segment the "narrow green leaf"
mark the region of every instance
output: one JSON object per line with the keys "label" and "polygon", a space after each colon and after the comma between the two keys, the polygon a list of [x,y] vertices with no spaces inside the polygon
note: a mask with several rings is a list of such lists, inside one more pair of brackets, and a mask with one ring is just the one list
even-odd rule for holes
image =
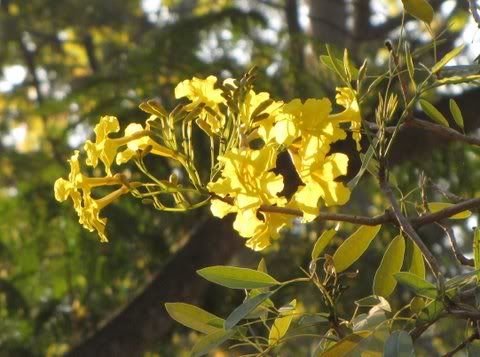
{"label": "narrow green leaf", "polygon": [[423,99],[419,100],[422,109],[430,118],[439,124],[444,126],[449,127],[448,121],[443,114],[430,103],[427,101]]}
{"label": "narrow green leaf", "polygon": [[213,349],[219,346],[226,341],[232,337],[236,332],[233,330],[226,331],[220,330],[207,335],[199,339],[192,349],[191,354],[192,357],[199,357],[205,355]]}
{"label": "narrow green leaf", "polygon": [[434,300],[429,303],[421,312],[418,316],[418,321],[422,323],[428,322],[436,320],[439,316],[445,309],[445,304],[441,301]]}
{"label": "narrow green leaf", "polygon": [[[428,206],[431,212],[434,213],[450,207],[454,205],[450,203],[440,202],[430,202],[429,201]],[[472,215],[471,211],[465,210],[467,211],[460,212],[448,218],[451,219],[457,219],[459,220],[468,218]]]}
{"label": "narrow green leaf", "polygon": [[415,69],[412,55],[411,54],[410,49],[407,43],[405,43],[405,60],[407,65],[407,69],[409,74],[410,80],[413,82],[411,83],[415,83],[414,79]]}
{"label": "narrow green leaf", "polygon": [[246,299],[243,303],[234,310],[232,312],[225,321],[225,329],[229,330],[235,326],[252,311],[266,300],[271,296],[272,296],[274,292],[269,292],[265,293],[262,293],[251,298]]}
{"label": "narrow green leaf", "polygon": [[320,237],[318,239],[315,244],[311,254],[312,261],[316,260],[324,250],[329,243],[335,235],[337,230],[333,229],[329,229],[331,230],[324,231]]}
{"label": "narrow green leaf", "polygon": [[437,295],[437,290],[435,286],[431,283],[423,279],[418,276],[408,272],[400,272],[395,274],[394,273],[394,278],[401,284],[409,288],[417,295],[433,299],[435,299]]}
{"label": "narrow green leaf", "polygon": [[[344,68],[344,61],[334,56],[333,49],[327,44],[327,55],[320,56],[320,60],[322,64],[323,64],[332,71],[336,73],[340,78],[344,80],[348,80],[347,75]],[[348,66],[352,81],[358,79],[358,70],[350,61]]]}
{"label": "narrow green leaf", "polygon": [[380,296],[387,297],[393,292],[397,284],[397,282],[393,276],[396,273],[400,272],[403,264],[405,249],[405,238],[401,235],[399,235],[393,239],[386,250],[379,267],[375,275],[373,285],[373,293]]}
{"label": "narrow green leaf", "polygon": [[375,89],[381,82],[386,79],[387,75],[388,74],[382,74],[382,75],[375,78],[375,79],[370,85],[367,90],[367,93],[369,93]]}
{"label": "narrow green leaf", "polygon": [[349,82],[353,81],[352,80],[352,75],[350,69],[350,63],[348,50],[346,47],[344,50],[343,63],[344,71],[346,75]]}
{"label": "narrow green leaf", "polygon": [[268,343],[270,347],[271,346],[278,344],[283,337],[284,337],[287,332],[289,328],[295,313],[296,301],[295,299],[288,305],[293,306],[293,310],[289,311],[282,316],[275,319],[273,324],[270,330]]}
{"label": "narrow green leaf", "polygon": [[360,331],[347,336],[325,351],[321,356],[324,357],[332,357],[345,356],[351,352],[353,352],[365,338],[369,337],[373,333],[370,331]]}
{"label": "narrow green leaf", "polygon": [[266,274],[268,274],[268,272],[265,260],[266,259],[262,258],[261,259],[258,265],[257,270],[258,271],[262,272]]}
{"label": "narrow green leaf", "polygon": [[337,272],[341,272],[347,269],[362,256],[381,228],[381,224],[376,226],[362,226],[343,242],[343,244],[338,248],[333,257],[334,266]]}
{"label": "narrow green leaf", "polygon": [[375,138],[373,140],[372,146],[371,144],[365,154],[360,154],[362,164],[356,176],[351,180],[347,183],[348,189],[353,190],[356,186],[367,170],[374,155],[376,146],[377,146],[378,140],[379,139]]}
{"label": "narrow green leaf", "polygon": [[392,333],[387,340],[384,347],[384,357],[410,357],[415,355],[412,338],[410,336],[406,331],[401,331],[397,330]]}
{"label": "narrow green leaf", "polygon": [[459,55],[463,50],[465,46],[461,44],[461,46],[455,48],[449,52],[438,62],[432,67],[432,72],[435,73],[439,72],[441,69],[453,59]]}
{"label": "narrow green leaf", "polygon": [[364,298],[355,301],[355,304],[359,307],[373,307],[375,306],[385,311],[390,312],[391,312],[391,308],[390,305],[386,299],[380,296],[371,295]]}
{"label": "narrow green leaf", "polygon": [[224,320],[196,306],[184,303],[166,303],[165,306],[167,312],[171,318],[183,325],[200,332],[207,334],[218,331],[218,330],[223,328]]}
{"label": "narrow green leaf", "polygon": [[229,266],[213,266],[198,270],[197,273],[208,281],[233,289],[251,289],[268,287],[280,284],[276,279],[265,273],[255,270],[244,268]]}
{"label": "narrow green leaf", "polygon": [[445,85],[455,84],[459,84],[468,83],[476,81],[480,81],[480,75],[470,75],[468,76],[451,76],[444,78],[443,78],[436,80],[436,84],[431,88],[433,88]]}
{"label": "narrow green leaf", "polygon": [[413,246],[413,250],[411,263],[409,269],[411,273],[416,275],[423,279],[425,279],[426,273],[425,264],[424,260],[423,255],[419,247],[413,242],[412,241]]}
{"label": "narrow green leaf", "polygon": [[[475,270],[479,270],[480,268],[480,228],[476,227],[474,233],[473,246],[474,260],[474,264]],[[480,283],[480,273],[477,273],[477,279]]]}
{"label": "narrow green leaf", "polygon": [[402,0],[403,5],[406,12],[418,19],[428,24],[432,22],[434,14],[434,11],[431,5],[425,0]]}
{"label": "narrow green leaf", "polygon": [[463,116],[461,110],[458,105],[454,99],[450,99],[449,103],[450,109],[451,112],[455,122],[460,128],[464,129],[464,121]]}

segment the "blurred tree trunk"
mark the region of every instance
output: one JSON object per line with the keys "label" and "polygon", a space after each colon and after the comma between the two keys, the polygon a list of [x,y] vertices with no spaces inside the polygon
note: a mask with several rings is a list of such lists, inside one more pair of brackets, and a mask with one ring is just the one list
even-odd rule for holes
{"label": "blurred tree trunk", "polygon": [[309,14],[311,25],[311,33],[316,42],[322,44],[329,43],[341,48],[343,48],[347,45],[347,41],[349,37],[349,32],[347,26],[347,18],[348,14],[347,9],[347,2],[344,0],[309,0],[310,5]]}
{"label": "blurred tree trunk", "polygon": [[135,299],[97,331],[65,355],[71,357],[101,356],[106,357],[130,357],[143,356],[143,353],[160,341],[168,332],[173,322],[166,312],[163,303],[178,301],[189,303],[201,303],[201,299],[209,283],[196,274],[197,270],[206,266],[226,264],[245,242],[232,230],[232,221],[228,219],[221,220],[209,216],[192,235],[187,244],[176,253],[163,269]]}
{"label": "blurred tree trunk", "polygon": [[290,69],[294,79],[295,92],[292,96],[301,96],[303,92],[303,81],[305,61],[304,50],[305,43],[304,40],[304,35],[299,21],[298,4],[298,0],[287,0],[285,7],[285,14],[289,36],[289,43],[290,53],[289,55]]}

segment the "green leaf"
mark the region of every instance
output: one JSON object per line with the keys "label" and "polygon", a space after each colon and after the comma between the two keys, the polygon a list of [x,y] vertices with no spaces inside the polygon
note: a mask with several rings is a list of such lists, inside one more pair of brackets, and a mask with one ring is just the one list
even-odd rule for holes
{"label": "green leaf", "polygon": [[419,247],[413,242],[412,241],[413,247],[412,260],[410,265],[409,270],[411,273],[416,275],[423,279],[425,278],[426,274],[425,264],[424,260],[423,255]]}
{"label": "green leaf", "polygon": [[251,298],[246,299],[243,303],[234,310],[232,312],[225,321],[225,329],[229,330],[235,326],[252,311],[266,300],[271,296],[272,296],[274,292],[268,292],[266,293],[262,293]]}
{"label": "green leaf", "polygon": [[293,306],[293,310],[288,311],[284,316],[279,317],[275,319],[273,324],[270,330],[268,342],[269,346],[277,345],[287,332],[290,326],[290,325],[295,313],[296,301],[295,299],[288,305]]}
{"label": "green leaf", "polygon": [[406,12],[418,19],[428,24],[432,22],[434,14],[434,11],[431,5],[425,0],[402,0],[403,5]]}
{"label": "green leaf", "polygon": [[258,265],[257,270],[258,271],[262,272],[266,274],[268,274],[268,272],[265,260],[266,259],[262,258],[261,259]]}
{"label": "green leaf", "polygon": [[[428,206],[431,212],[434,213],[450,207],[454,205],[455,204],[440,202],[430,202],[429,201]],[[460,212],[448,218],[451,219],[457,219],[459,220],[468,218],[472,215],[471,211],[465,210],[467,211]]]}
{"label": "green leaf", "polygon": [[444,126],[449,127],[449,124],[447,120],[443,114],[430,103],[427,101],[423,99],[419,100],[422,109],[430,118],[439,124]]}
{"label": "green leaf", "polygon": [[[348,75],[345,71],[345,66],[344,61],[334,56],[332,48],[328,45],[326,46],[328,55],[324,55],[320,56],[320,60],[322,64],[323,64],[333,72],[340,76],[344,80],[349,80]],[[358,79],[358,70],[349,60],[348,67],[352,81]]]}
{"label": "green leaf", "polygon": [[393,292],[396,286],[397,282],[393,276],[396,273],[400,272],[403,264],[405,249],[405,238],[401,235],[399,235],[393,239],[386,250],[379,267],[375,275],[373,285],[373,293],[380,296],[387,297]]}
{"label": "green leaf", "polygon": [[423,323],[432,321],[436,320],[445,309],[445,304],[441,301],[434,300],[429,303],[421,312],[418,316],[418,320],[416,320],[420,323]]}
{"label": "green leaf", "polygon": [[464,129],[464,121],[463,116],[461,110],[458,105],[454,99],[450,99],[449,103],[450,109],[451,112],[455,122],[460,128]]}
{"label": "green leaf", "polygon": [[455,84],[459,84],[468,83],[480,80],[480,75],[471,75],[467,76],[451,76],[437,80],[435,85],[431,87],[433,88],[445,85]]}
{"label": "green leaf", "polygon": [[415,355],[412,338],[410,336],[406,331],[399,331],[397,330],[392,333],[387,340],[384,347],[384,357],[410,357]]}
{"label": "green leaf", "polygon": [[341,272],[347,269],[362,256],[381,228],[381,224],[376,226],[362,226],[343,242],[343,244],[338,248],[333,257],[334,266],[337,272]]}
{"label": "green leaf", "polygon": [[368,168],[369,165],[375,153],[375,147],[379,140],[375,138],[373,141],[373,145],[370,145],[367,151],[364,155],[362,154],[360,155],[361,157],[362,164],[356,176],[350,181],[349,181],[347,185],[350,190],[353,190],[356,186]]}
{"label": "green leaf", "polygon": [[299,325],[314,325],[324,323],[329,323],[329,314],[327,313],[317,313],[315,314],[310,314],[304,315],[299,319],[298,324]]}
{"label": "green leaf", "polygon": [[335,235],[337,230],[333,229],[329,229],[331,230],[324,231],[320,237],[318,239],[315,244],[311,254],[312,261],[315,261],[320,255]]}
{"label": "green leaf", "polygon": [[436,73],[438,72],[447,64],[453,59],[459,55],[463,50],[465,46],[461,45],[462,46],[457,47],[449,52],[438,62],[432,67],[432,73]]}
{"label": "green leaf", "polygon": [[233,289],[252,289],[269,287],[280,284],[276,279],[265,273],[255,270],[244,268],[229,266],[213,266],[198,270],[197,273],[208,281]]}
{"label": "green leaf", "polygon": [[385,311],[390,312],[391,312],[391,308],[390,305],[386,299],[380,296],[371,295],[371,296],[366,297],[359,300],[355,301],[355,304],[359,307],[377,307]]}
{"label": "green leaf", "polygon": [[407,69],[409,74],[410,80],[413,82],[411,83],[415,83],[414,78],[415,69],[412,55],[411,54],[409,47],[407,43],[405,43],[405,60],[407,65]]}
{"label": "green leaf", "polygon": [[[480,228],[476,227],[474,232],[473,245],[474,260],[474,264],[475,270],[479,270],[480,268]],[[480,273],[477,273],[477,279],[480,283]]]}
{"label": "green leaf", "polygon": [[321,356],[324,357],[332,357],[345,356],[350,353],[354,351],[365,338],[369,337],[373,333],[370,331],[360,331],[347,336],[325,351]]}
{"label": "green leaf", "polygon": [[437,295],[437,290],[435,286],[431,283],[425,280],[414,274],[407,272],[394,273],[394,277],[400,284],[404,285],[412,290],[416,295],[423,296],[428,298],[435,299]]}
{"label": "green leaf", "polygon": [[191,354],[192,357],[197,357],[205,355],[213,349],[219,346],[226,341],[232,337],[236,332],[233,330],[226,331],[220,330],[221,331],[214,332],[210,334],[199,339],[192,349]]}
{"label": "green leaf", "polygon": [[223,328],[224,320],[196,306],[184,303],[166,303],[165,306],[167,312],[171,318],[183,325],[200,332],[207,334],[218,331],[218,330]]}

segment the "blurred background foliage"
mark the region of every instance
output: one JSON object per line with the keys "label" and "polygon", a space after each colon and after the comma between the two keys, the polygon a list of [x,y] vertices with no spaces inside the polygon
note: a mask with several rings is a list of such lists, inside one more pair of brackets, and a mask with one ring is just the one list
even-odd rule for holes
{"label": "blurred background foliage", "polygon": [[[96,235],[82,230],[70,205],[59,205],[53,198],[53,181],[66,173],[66,161],[71,151],[91,135],[93,125],[102,114],[116,115],[123,125],[147,118],[137,107],[144,99],[157,98],[169,109],[174,108],[173,88],[182,79],[213,74],[222,78],[241,75],[253,65],[260,67],[256,90],[268,91],[278,99],[334,96],[335,79],[317,59],[323,50],[322,44],[330,42],[340,50],[347,46],[358,65],[368,57],[372,76],[387,64],[388,53],[383,44],[387,38],[395,42],[401,20],[400,1],[254,0],[0,0],[0,356],[60,356],[93,333],[104,321],[127,305],[163,267],[171,256],[183,246],[193,223],[200,221],[207,211],[179,214],[159,213],[135,200],[126,198],[108,208],[110,244],[99,244]],[[409,143],[419,150],[413,155],[402,155],[401,147],[394,168],[398,187],[405,193],[418,187],[418,177],[422,171],[435,183],[460,196],[474,197],[479,189],[479,151],[460,145],[421,146],[421,142]],[[439,51],[443,54],[460,42],[466,42],[468,49],[459,64],[471,62],[478,53],[475,25],[469,14],[467,0],[432,1],[437,13],[432,28],[440,40]],[[269,271],[279,279],[288,279],[307,264],[311,245],[325,225],[316,223],[287,232],[284,238],[264,253]],[[360,274],[352,280],[338,311],[351,313],[352,301],[371,294],[371,280],[389,238],[398,232],[386,229],[357,266]],[[140,348],[146,356],[185,355],[197,335],[173,324],[154,344]],[[374,184],[366,178],[357,188],[346,211],[373,215],[384,212],[385,206]],[[427,336],[420,345],[424,352],[433,355],[446,351],[463,337],[465,325],[453,330],[451,320],[435,324],[435,340]],[[242,294],[211,286],[198,300],[200,306],[223,317],[242,301]],[[428,228],[421,233],[446,267],[454,273],[457,269],[444,237],[438,229]],[[312,291],[284,290],[279,300],[290,301],[294,295],[306,311],[320,311],[318,296]],[[420,23],[407,17],[406,33],[415,50],[430,42],[429,34]],[[296,340],[287,345],[289,355],[306,355],[317,343],[311,340]],[[477,223],[475,216],[457,227],[467,254],[471,251],[471,227]],[[254,267],[261,255],[243,249],[238,252],[231,263]],[[446,93],[432,93],[433,100],[442,101],[442,95],[463,96],[463,89],[453,88]],[[394,307],[410,299],[406,291],[396,293]],[[153,167],[157,176],[169,176],[170,167]],[[345,224],[340,231],[345,237],[355,227]],[[421,62],[433,63],[431,52],[426,51]],[[376,98],[372,98],[372,107],[363,109],[368,117],[373,112]],[[348,142],[336,149],[348,151],[352,144]],[[428,190],[432,198],[443,199],[436,191]],[[417,190],[408,198],[414,203],[419,194]],[[471,122],[466,129],[477,129]]]}

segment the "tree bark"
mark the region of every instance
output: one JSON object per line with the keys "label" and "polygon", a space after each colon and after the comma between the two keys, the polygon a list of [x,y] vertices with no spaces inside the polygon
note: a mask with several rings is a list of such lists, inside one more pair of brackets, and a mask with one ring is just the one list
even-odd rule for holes
{"label": "tree bark", "polygon": [[311,32],[312,36],[317,43],[323,44],[327,43],[332,44],[340,48],[344,48],[350,35],[347,26],[347,5],[345,0],[310,0],[310,11],[309,13],[311,25]]}
{"label": "tree bark", "polygon": [[304,75],[304,65],[305,61],[304,50],[304,44],[303,33],[299,22],[298,5],[298,0],[286,0],[285,13],[289,37],[290,55],[289,53],[290,67],[294,78],[295,92],[296,97],[303,93],[302,79]]}
{"label": "tree bark", "polygon": [[232,229],[232,223],[230,219],[220,220],[209,216],[192,235],[187,244],[177,252],[164,268],[133,301],[91,336],[67,353],[67,357],[109,357],[129,357],[142,356],[145,351],[159,341],[169,330],[173,322],[166,312],[163,303],[178,301],[189,303],[199,303],[201,297],[210,283],[196,275],[197,270],[206,266],[226,264],[244,243]]}

